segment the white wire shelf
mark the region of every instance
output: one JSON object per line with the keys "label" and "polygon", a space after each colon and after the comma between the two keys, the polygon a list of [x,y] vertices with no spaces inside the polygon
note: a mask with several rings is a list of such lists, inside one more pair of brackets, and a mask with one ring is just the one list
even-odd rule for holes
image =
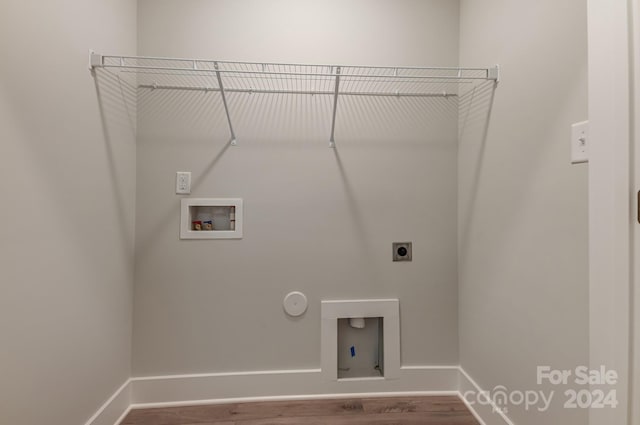
{"label": "white wire shelf", "polygon": [[333,96],[333,109],[330,142],[331,147],[335,146],[335,121],[339,96],[456,97],[484,81],[499,81],[499,67],[485,68],[400,67],[354,66],[240,62],[150,57],[122,56],[105,56],[90,52],[90,68],[106,68],[123,77],[128,77],[138,89],[161,90],[191,90],[219,92],[223,101],[231,135],[231,144],[236,145],[236,138],[226,97],[226,93],[254,93]]}

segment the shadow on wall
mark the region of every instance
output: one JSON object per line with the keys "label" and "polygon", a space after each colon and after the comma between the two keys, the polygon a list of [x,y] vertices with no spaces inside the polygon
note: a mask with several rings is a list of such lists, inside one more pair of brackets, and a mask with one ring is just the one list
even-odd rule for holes
{"label": "shadow on wall", "polygon": [[[461,250],[460,255],[464,259],[464,249],[468,245],[469,231],[474,213],[478,190],[483,170],[483,161],[490,123],[494,97],[497,84],[493,81],[487,81],[468,92],[459,99],[459,133],[458,137],[460,157],[465,159],[464,164],[473,164],[472,168],[460,169],[459,196],[459,216],[461,225],[459,238]],[[461,197],[466,194],[466,198]]]}
{"label": "shadow on wall", "polygon": [[[336,140],[344,142],[365,142],[369,145],[378,141],[400,143],[442,139],[443,133],[438,130],[445,122],[454,122],[458,112],[458,98],[454,96],[414,97],[341,96],[338,103],[336,119]],[[333,95],[315,95],[248,93],[228,93],[230,117],[240,145],[289,145],[303,147],[316,142],[328,143],[331,130]],[[200,147],[204,144],[223,143],[229,141],[229,130],[226,115],[220,93],[214,91],[140,88],[138,94],[138,114],[144,132],[143,139],[152,139],[154,145],[183,145],[187,148]]]}
{"label": "shadow on wall", "polygon": [[133,257],[133,218],[128,210],[131,204],[135,192],[127,176],[131,176],[131,170],[135,170],[136,110],[136,89],[121,79],[116,75],[104,69],[95,69],[93,73],[98,105],[105,144],[105,151],[112,190],[113,204],[117,210],[119,224],[118,229],[121,235],[122,247],[122,252],[129,263]]}
{"label": "shadow on wall", "polygon": [[361,263],[369,265],[363,269],[369,276],[369,281],[374,282],[378,281],[375,277],[379,274],[378,270],[379,266],[375,261],[371,261],[375,256],[371,249],[372,244],[370,238],[371,233],[367,231],[364,220],[362,218],[364,215],[355,195],[355,190],[348,176],[343,163],[340,157],[339,148],[332,149],[343,188],[352,225],[351,227],[355,232],[358,241],[361,241],[361,248],[355,252],[360,256]]}
{"label": "shadow on wall", "polygon": [[143,143],[148,139],[152,139],[154,144],[180,144],[189,147],[201,148],[203,144],[209,145],[213,142],[217,143],[219,138],[228,141],[228,132],[224,109],[220,94],[216,92],[199,90],[158,89],[138,88],[138,118],[144,133]]}
{"label": "shadow on wall", "polygon": [[[176,217],[180,216],[181,205],[175,202],[172,207],[166,210],[164,215],[160,219],[155,222],[153,227],[146,237],[138,239],[136,249],[138,258],[142,258],[150,251],[148,250],[155,242],[156,235],[159,235],[161,230],[171,226],[175,221]],[[222,158],[231,146],[227,141],[209,163],[200,171],[193,174],[197,177],[192,178],[191,191],[197,193],[198,189],[203,183],[211,172]]]}
{"label": "shadow on wall", "polygon": [[422,145],[450,145],[453,141],[455,134],[456,117],[458,112],[458,100],[456,96],[444,97],[368,97],[364,98],[350,97],[343,98],[339,104],[336,128],[336,143],[342,142],[353,143],[366,143],[368,147],[377,146],[385,147],[391,142],[395,146],[404,144],[411,145],[418,143]]}
{"label": "shadow on wall", "polygon": [[[454,96],[444,97],[403,97],[343,96],[339,98],[336,123],[336,150],[328,149],[334,96],[326,95],[269,94],[263,93],[229,93],[227,97],[231,118],[238,140],[238,146],[230,148],[228,123],[220,93],[216,91],[138,88],[138,145],[175,152],[173,159],[177,163],[189,163],[193,174],[192,193],[196,194],[207,182],[215,181],[215,171],[220,165],[233,171],[228,180],[240,179],[250,166],[252,172],[272,182],[267,189],[283,184],[296,185],[296,173],[302,168],[325,166],[323,175],[337,169],[354,231],[363,244],[368,243],[367,235],[376,231],[368,228],[357,194],[363,182],[350,180],[348,176],[357,166],[378,169],[378,174],[399,172],[390,155],[419,156],[425,157],[425,166],[438,159],[428,152],[439,151],[455,152],[458,123],[458,98]],[[163,229],[169,227],[179,213],[179,203],[173,203],[151,224],[154,230],[143,233],[138,241],[138,255],[144,257]],[[235,154],[243,150],[241,168],[228,162],[239,161]],[[358,251],[370,261],[374,256],[363,249]],[[416,177],[410,180],[417,188],[423,183]],[[290,169],[289,181],[282,177]],[[269,149],[269,155],[260,155],[264,149]],[[311,163],[312,157],[319,158],[319,163]],[[279,173],[274,172],[273,168],[280,168]]]}

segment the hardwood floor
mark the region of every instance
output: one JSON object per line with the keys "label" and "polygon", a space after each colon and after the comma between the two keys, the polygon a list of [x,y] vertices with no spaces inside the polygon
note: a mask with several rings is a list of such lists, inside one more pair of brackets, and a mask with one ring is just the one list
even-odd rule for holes
{"label": "hardwood floor", "polygon": [[242,403],[132,410],[120,425],[480,425],[457,396],[439,396],[437,397],[409,397],[294,401],[274,402]]}

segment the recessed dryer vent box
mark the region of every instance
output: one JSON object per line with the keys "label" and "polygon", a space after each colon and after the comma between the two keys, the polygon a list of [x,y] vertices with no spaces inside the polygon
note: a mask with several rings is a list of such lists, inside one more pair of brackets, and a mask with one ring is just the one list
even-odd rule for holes
{"label": "recessed dryer vent box", "polygon": [[180,239],[241,239],[243,236],[243,203],[242,199],[236,198],[184,198],[181,200]]}

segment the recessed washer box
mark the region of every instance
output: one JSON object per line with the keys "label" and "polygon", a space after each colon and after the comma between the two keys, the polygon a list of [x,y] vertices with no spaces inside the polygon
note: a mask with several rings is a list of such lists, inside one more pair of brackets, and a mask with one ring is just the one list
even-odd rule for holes
{"label": "recessed washer box", "polygon": [[241,239],[243,236],[243,200],[239,198],[182,198],[181,203],[180,234],[180,239]]}
{"label": "recessed washer box", "polygon": [[[391,380],[399,378],[400,366],[400,344],[399,299],[363,299],[361,300],[326,300],[321,302],[321,361],[322,377],[325,382],[333,381],[342,382],[357,380]],[[367,356],[377,360],[377,369],[371,367],[363,371],[351,370],[359,367],[360,363],[347,364],[345,368],[341,366],[339,351],[351,350],[350,335],[345,335],[340,342],[339,329],[351,331],[344,326],[349,326],[343,319],[365,318],[365,328],[374,324],[376,333],[380,332],[376,339],[368,338],[373,344],[365,344],[368,351],[359,354],[359,347],[354,347],[355,351],[351,351],[350,356]]]}

